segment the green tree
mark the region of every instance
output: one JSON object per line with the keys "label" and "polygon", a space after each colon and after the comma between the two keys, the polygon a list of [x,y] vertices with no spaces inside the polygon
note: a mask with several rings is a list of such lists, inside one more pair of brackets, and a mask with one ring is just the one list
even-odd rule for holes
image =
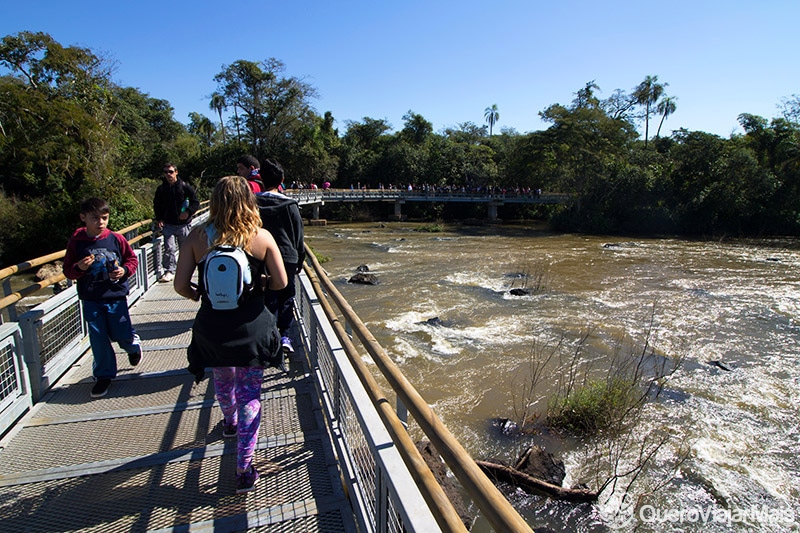
{"label": "green tree", "polygon": [[656,111],[661,117],[658,128],[656,134],[656,138],[660,137],[660,132],[664,122],[666,118],[675,112],[677,108],[676,99],[675,97],[666,97],[657,103]]}
{"label": "green tree", "polygon": [[400,133],[401,138],[410,143],[420,145],[424,143],[433,132],[433,125],[421,115],[410,110],[403,116],[404,126]]}
{"label": "green tree", "polygon": [[390,137],[386,134],[392,130],[392,126],[384,119],[376,119],[364,117],[362,122],[349,121],[339,150],[340,170],[338,180],[345,185],[349,184],[364,183],[377,184],[383,176],[379,176],[381,164],[385,162],[384,155]]}
{"label": "green tree", "polygon": [[633,95],[637,104],[645,106],[644,118],[645,120],[645,148],[647,146],[649,135],[649,120],[659,101],[663,93],[665,88],[669,84],[663,83],[658,83],[658,77],[648,75],[634,90]]}
{"label": "green tree", "polygon": [[285,70],[285,64],[274,58],[261,62],[239,60],[225,67],[214,78],[218,85],[216,93],[223,95],[227,104],[242,113],[243,125],[248,138],[249,150],[258,157],[285,153],[291,145],[290,140],[293,132],[312,116],[310,99],[316,96],[316,90],[308,84],[295,77],[284,77],[280,74]]}
{"label": "green tree", "polygon": [[457,128],[445,128],[444,133],[445,137],[454,142],[460,142],[474,144],[479,144],[487,134],[487,126],[479,126],[471,122],[466,122],[458,124]]}
{"label": "green tree", "polygon": [[601,103],[595,95],[595,92],[600,90],[599,86],[593,81],[587,82],[584,87],[576,92],[576,97],[573,101],[573,107],[578,108],[598,107]]}
{"label": "green tree", "polygon": [[331,113],[327,112],[323,118],[315,116],[303,121],[302,125],[296,129],[293,138],[294,148],[281,158],[287,169],[287,181],[311,182],[319,184],[325,181],[335,181],[340,161],[337,155],[339,141],[336,132],[332,127],[333,119]]}
{"label": "green tree", "polygon": [[224,144],[226,141],[226,135],[223,118],[222,114],[226,107],[225,97],[217,92],[211,94],[209,105],[209,109],[216,111],[219,117],[220,123],[220,129],[222,136],[222,140]]}
{"label": "green tree", "polygon": [[4,184],[0,196],[0,254],[0,263],[4,264],[62,248],[71,231],[78,222],[75,210],[80,199],[90,195],[107,197],[114,211],[114,225],[148,217],[153,190],[145,183],[141,186],[131,180],[131,173],[141,161],[149,161],[158,150],[172,142],[183,132],[183,127],[172,119],[172,108],[164,101],[150,99],[134,89],[126,90],[115,85],[110,77],[111,64],[83,47],[63,46],[44,33],[21,32],[0,39],[0,180]]}
{"label": "green tree", "polygon": [[496,103],[491,106],[486,108],[484,113],[484,117],[486,121],[489,126],[489,135],[492,135],[493,126],[496,124],[500,117],[498,107]]}
{"label": "green tree", "polygon": [[190,112],[189,115],[190,122],[187,129],[192,134],[200,137],[207,148],[211,147],[216,129],[211,120],[207,117],[201,114],[194,112]]}

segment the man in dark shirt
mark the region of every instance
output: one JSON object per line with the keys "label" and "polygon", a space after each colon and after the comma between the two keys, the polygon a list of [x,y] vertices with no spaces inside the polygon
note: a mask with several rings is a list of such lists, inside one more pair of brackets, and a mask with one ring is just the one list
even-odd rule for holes
{"label": "man in dark shirt", "polygon": [[190,185],[178,178],[178,169],[173,163],[165,163],[163,173],[163,182],[156,190],[154,200],[154,212],[157,227],[163,231],[164,241],[164,247],[162,261],[163,274],[159,280],[161,282],[171,282],[174,278],[177,262],[177,255],[180,246],[190,231],[192,218],[200,205],[194,190]]}

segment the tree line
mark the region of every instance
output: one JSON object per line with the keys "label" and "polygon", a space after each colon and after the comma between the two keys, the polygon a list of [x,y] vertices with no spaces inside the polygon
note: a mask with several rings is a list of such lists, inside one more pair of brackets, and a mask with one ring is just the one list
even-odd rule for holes
{"label": "tree line", "polygon": [[303,184],[330,182],[333,187],[400,185],[404,186],[529,188],[570,194],[576,199],[570,206],[513,213],[517,216],[545,217],[558,230],[603,233],[681,234],[711,237],[797,235],[800,228],[800,96],[784,98],[780,115],[770,119],[742,112],[738,118],[744,133],[725,138],[700,131],[676,130],[662,137],[662,127],[679,105],[654,75],[629,91],[615,90],[609,98],[599,99],[600,88],[593,80],[577,90],[568,104],[555,103],[539,113],[548,128],[523,134],[507,128],[494,132],[500,114],[496,103],[484,110],[485,125],[468,121],[436,131],[422,115],[409,110],[398,129],[384,119],[365,117],[339,131],[330,112],[319,114],[313,105],[317,90],[301,78],[286,74],[286,66],[275,57],[262,61],[237,60],[220,68],[206,112],[190,112],[187,126],[176,120],[170,103],[112,81],[113,62],[85,48],[61,45],[46,33],[20,32],[0,40],[0,264],[6,265],[62,248],[77,222],[76,204],[92,194],[108,198],[115,228],[152,216],[151,200],[163,163],[170,160],[203,195],[220,176],[233,173],[237,157],[245,153],[277,159],[285,167],[288,181]]}

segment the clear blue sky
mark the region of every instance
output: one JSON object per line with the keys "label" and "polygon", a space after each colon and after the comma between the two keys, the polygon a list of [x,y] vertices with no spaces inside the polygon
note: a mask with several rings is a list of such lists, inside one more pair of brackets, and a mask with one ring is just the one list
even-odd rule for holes
{"label": "clear blue sky", "polygon": [[185,123],[191,110],[215,117],[208,107],[208,96],[215,90],[214,75],[237,59],[256,61],[274,57],[286,63],[285,75],[305,78],[321,95],[312,103],[320,114],[331,111],[342,134],[348,122],[365,118],[386,119],[396,129],[403,128],[402,116],[410,109],[432,122],[435,131],[469,121],[484,125],[484,109],[496,103],[501,116],[494,130],[508,126],[522,133],[546,128],[538,113],[553,103],[569,104],[577,90],[593,79],[601,89],[599,98],[608,98],[616,88],[629,92],[649,74],[668,84],[666,93],[677,98],[677,112],[666,121],[664,134],[681,127],[726,136],[739,131],[737,117],[742,112],[770,118],[778,116],[781,100],[800,93],[799,44],[800,1],[792,0],[643,2],[639,1],[435,0],[367,1],[354,0],[172,1],[1,0],[0,36],[25,30],[47,32],[62,44],[84,46],[117,61],[114,81],[171,102],[177,119]]}

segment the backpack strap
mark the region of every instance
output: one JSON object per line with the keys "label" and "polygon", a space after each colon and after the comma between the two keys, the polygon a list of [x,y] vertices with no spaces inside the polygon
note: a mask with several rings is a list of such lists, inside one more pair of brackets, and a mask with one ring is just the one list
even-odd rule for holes
{"label": "backpack strap", "polygon": [[205,233],[206,233],[209,245],[210,247],[213,243],[213,242],[217,235],[217,231],[213,223],[210,222],[205,225]]}
{"label": "backpack strap", "polygon": [[213,223],[208,222],[204,228],[207,240],[207,249],[204,255],[201,257],[200,262],[206,259],[208,255],[213,249],[213,243],[217,235],[217,231],[213,224]]}

